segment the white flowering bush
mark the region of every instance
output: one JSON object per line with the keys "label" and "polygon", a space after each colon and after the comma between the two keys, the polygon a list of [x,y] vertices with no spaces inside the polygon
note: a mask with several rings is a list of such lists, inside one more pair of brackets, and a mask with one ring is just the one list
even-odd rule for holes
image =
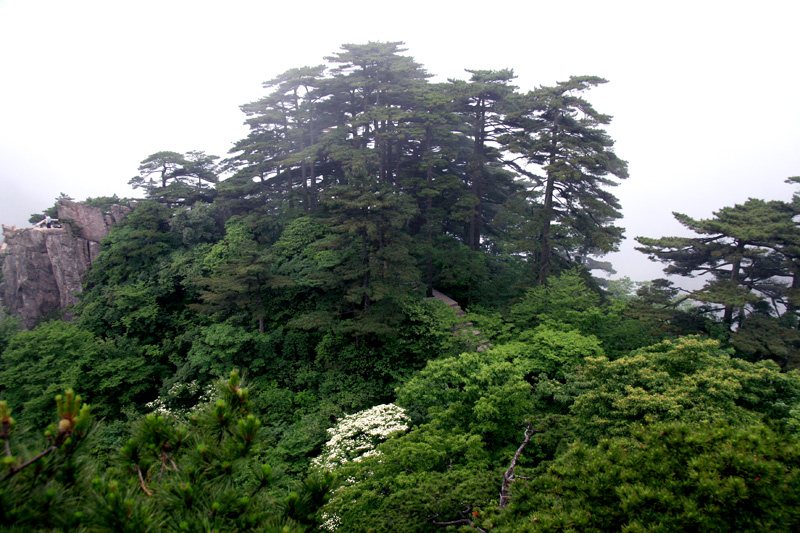
{"label": "white flowering bush", "polygon": [[335,427],[328,429],[331,438],[325,445],[323,453],[312,461],[312,465],[328,470],[332,470],[344,463],[350,461],[360,461],[362,458],[377,454],[376,446],[385,440],[393,433],[405,431],[409,428],[410,420],[404,409],[393,404],[382,404],[344,417],[339,420]]}
{"label": "white flowering bush", "polygon": [[[410,421],[405,409],[392,404],[382,404],[341,418],[335,427],[328,429],[331,439],[326,443],[323,453],[312,461],[312,465],[330,471],[349,461],[357,462],[366,457],[380,454],[376,448],[378,444],[386,440],[391,434],[408,430]],[[335,531],[341,523],[339,515],[323,512],[321,528],[328,531]],[[351,477],[344,480],[344,485],[352,485],[357,481]]]}
{"label": "white flowering bush", "polygon": [[[159,397],[154,401],[146,403],[145,406],[157,415],[169,415],[181,418],[185,417],[200,409],[203,405],[211,400],[214,390],[214,384],[208,384],[203,390],[196,379],[188,383],[176,383],[169,389],[165,395]],[[193,397],[197,397],[196,403],[192,407],[186,408],[181,408],[176,406],[179,400]]]}

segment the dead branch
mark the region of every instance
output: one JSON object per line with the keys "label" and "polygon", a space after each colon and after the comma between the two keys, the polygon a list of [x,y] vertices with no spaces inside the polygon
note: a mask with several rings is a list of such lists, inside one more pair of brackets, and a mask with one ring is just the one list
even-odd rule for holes
{"label": "dead branch", "polygon": [[[465,503],[461,502],[461,504],[464,508],[464,510],[457,513],[463,517],[463,518],[457,520],[437,522],[435,519],[439,516],[438,513],[433,515],[428,515],[428,519],[435,525],[445,526],[456,525],[466,525],[471,527],[482,533],[486,533],[486,531],[475,525],[473,521],[468,516],[473,510],[475,506],[467,506]],[[475,515],[477,517],[477,511]]]}
{"label": "dead branch", "polygon": [[533,434],[543,432],[532,427],[531,423],[525,429],[523,442],[517,450],[511,462],[509,467],[503,475],[503,481],[501,486],[499,507],[502,509],[506,507],[510,499],[510,486],[515,479],[513,472],[517,464],[519,458],[522,452],[529,442]]}
{"label": "dead branch", "polygon": [[178,471],[179,469],[177,465],[174,461],[168,454],[164,453],[164,454],[169,461],[172,466],[174,470],[174,471]]}
{"label": "dead branch", "polygon": [[152,496],[152,494],[146,487],[140,467],[137,464],[137,471],[140,484],[140,486],[145,493],[149,496]]}
{"label": "dead branch", "polygon": [[474,522],[469,519],[465,518],[457,520],[445,522],[441,522],[431,521],[435,525],[445,526],[454,525],[467,525],[472,527],[482,533],[486,531],[479,527],[475,526]]}

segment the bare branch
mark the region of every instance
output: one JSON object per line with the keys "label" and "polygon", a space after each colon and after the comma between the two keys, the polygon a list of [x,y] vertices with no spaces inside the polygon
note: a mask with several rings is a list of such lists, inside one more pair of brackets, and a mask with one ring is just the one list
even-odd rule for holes
{"label": "bare branch", "polygon": [[466,518],[457,520],[445,522],[441,522],[431,521],[435,525],[445,526],[456,525],[466,525],[470,526],[483,533],[486,532],[482,528],[475,526],[472,520]]}
{"label": "bare branch", "polygon": [[145,493],[149,496],[152,496],[152,494],[146,487],[140,467],[137,464],[137,470],[140,486]]}
{"label": "bare branch", "polygon": [[[445,526],[456,525],[467,525],[483,533],[487,533],[483,529],[475,525],[473,521],[468,516],[473,510],[475,506],[469,506],[462,502],[460,503],[465,509],[457,513],[463,517],[463,518],[457,520],[437,522],[435,519],[440,515],[438,514],[428,515],[428,519],[435,525]],[[477,512],[473,516],[478,516]]]}
{"label": "bare branch", "polygon": [[515,479],[513,472],[515,467],[522,452],[529,442],[533,434],[543,432],[533,428],[530,423],[525,429],[523,442],[517,450],[511,462],[509,467],[503,475],[503,481],[501,486],[499,507],[502,509],[506,507],[510,499],[510,486]]}
{"label": "bare branch", "polygon": [[179,469],[177,465],[174,461],[166,452],[162,452],[164,455],[169,461],[172,466],[174,471],[178,471]]}

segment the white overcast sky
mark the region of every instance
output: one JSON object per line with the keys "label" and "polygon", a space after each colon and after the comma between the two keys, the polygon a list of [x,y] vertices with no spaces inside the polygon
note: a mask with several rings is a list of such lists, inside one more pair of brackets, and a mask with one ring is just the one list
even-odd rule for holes
{"label": "white overcast sky", "polygon": [[464,70],[513,68],[523,91],[565,80],[571,75],[599,75],[611,82],[585,94],[598,110],[615,116],[609,132],[616,141],[617,154],[629,162],[630,178],[614,190],[622,202],[627,241],[620,253],[608,256],[619,273],[640,281],[660,276],[660,267],[633,250],[633,236],[661,236],[682,232],[671,211],[707,218],[716,209],[754,198],[788,199],[794,190],[783,179],[800,173],[800,43],[797,32],[799,1],[515,1],[429,0],[377,1],[137,0],[0,0],[0,223],[25,225],[29,215],[50,206],[61,191],[79,200],[92,196],[134,196],[127,184],[143,158],[154,152],[200,150],[221,156],[247,132],[239,106],[265,95],[260,83],[290,68],[318,64],[345,43],[404,41],[409,54],[439,79],[468,77]]}

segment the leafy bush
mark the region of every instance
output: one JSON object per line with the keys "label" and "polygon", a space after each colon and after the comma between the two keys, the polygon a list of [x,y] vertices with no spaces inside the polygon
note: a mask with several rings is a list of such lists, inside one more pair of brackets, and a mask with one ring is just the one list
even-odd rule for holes
{"label": "leafy bush", "polygon": [[579,443],[528,481],[519,481],[507,514],[486,518],[487,525],[495,521],[497,531],[626,531],[635,532],[704,531],[797,531],[800,526],[800,440],[775,432],[762,425],[742,426],[672,423],[643,430],[632,436],[601,440],[595,447]]}

